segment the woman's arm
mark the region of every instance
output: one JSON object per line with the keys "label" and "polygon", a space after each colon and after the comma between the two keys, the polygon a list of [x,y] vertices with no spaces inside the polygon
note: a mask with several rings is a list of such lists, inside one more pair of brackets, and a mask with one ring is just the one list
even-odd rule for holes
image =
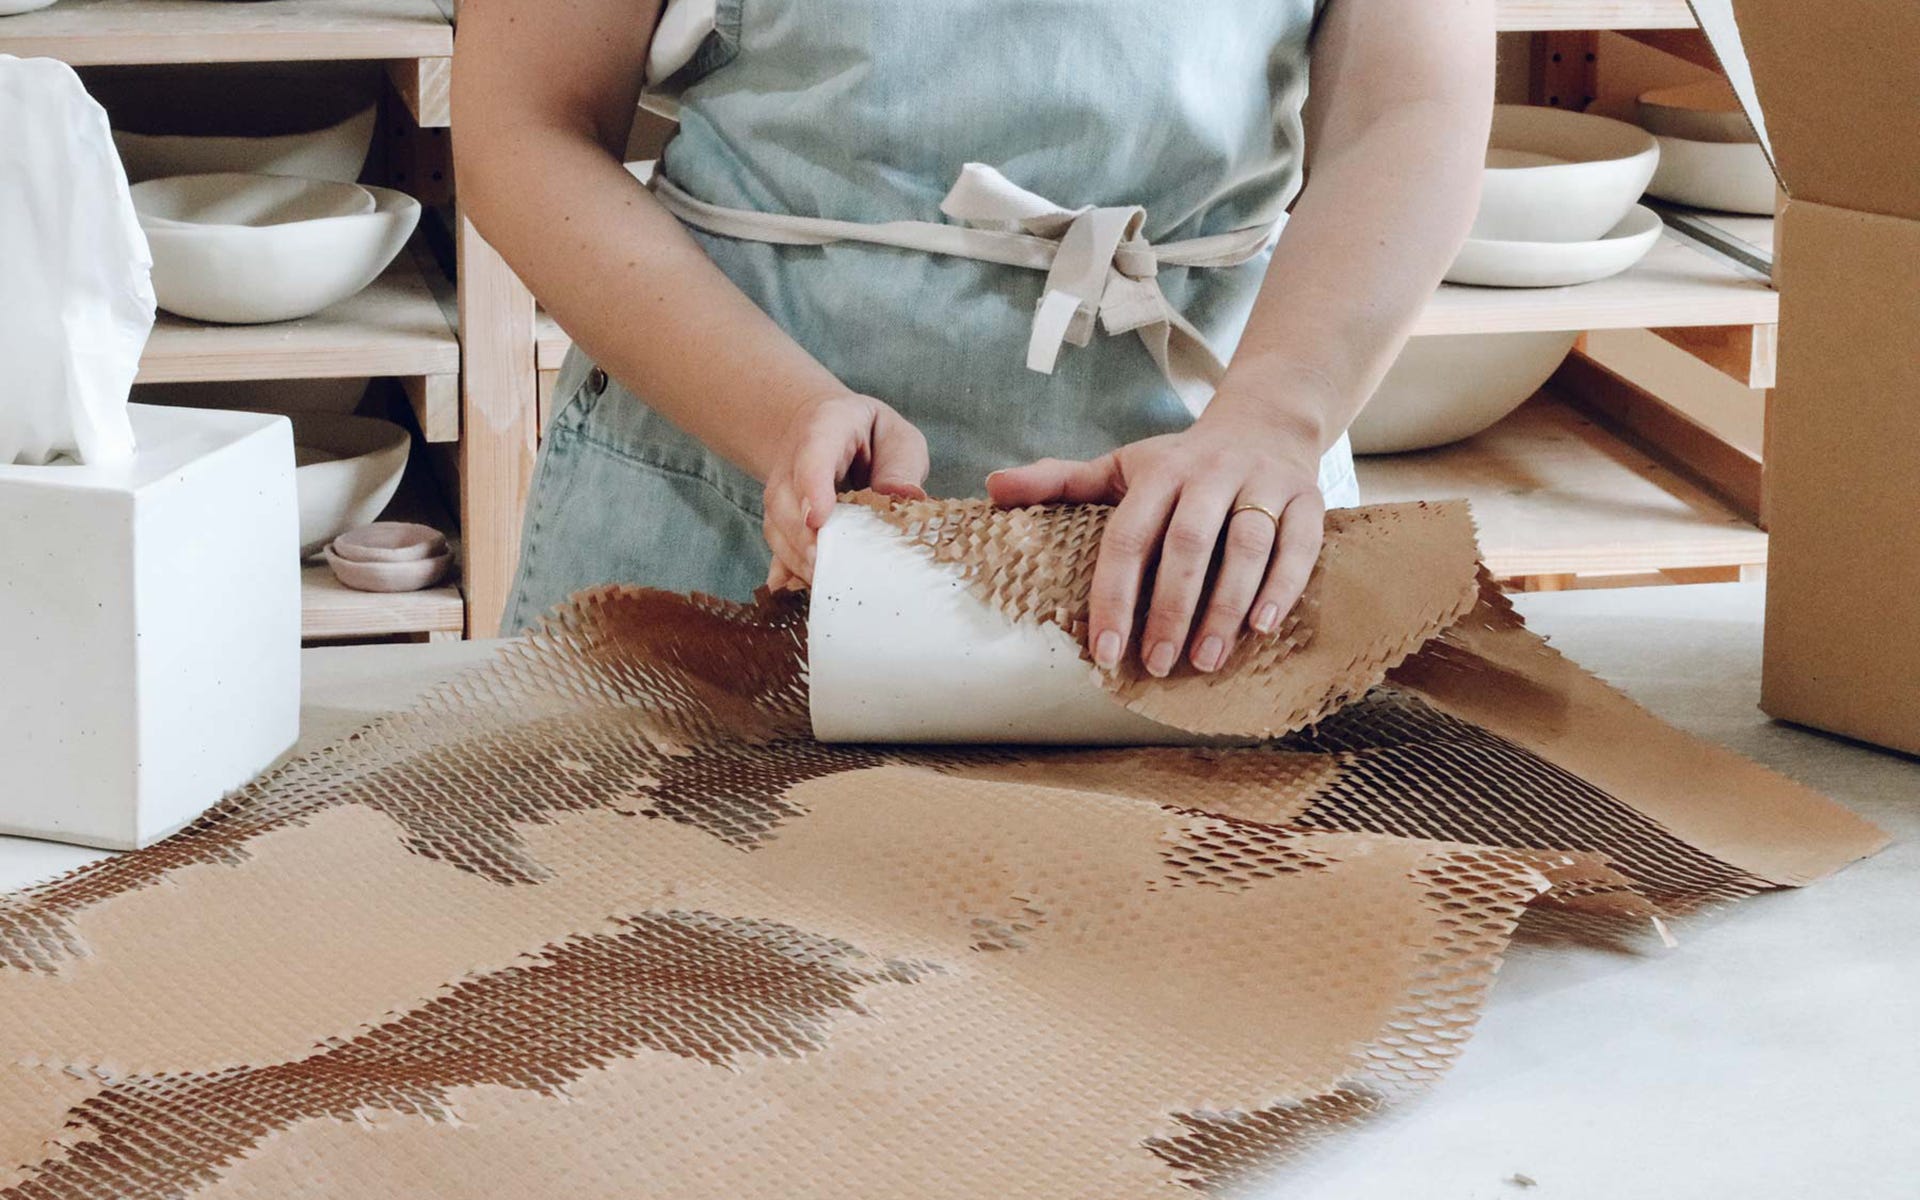
{"label": "woman's arm", "polygon": [[597,364],[645,397],[649,405],[766,485],[767,535],[780,567],[805,575],[815,531],[830,509],[836,485],[846,481],[914,495],[927,470],[926,446],[918,433],[883,403],[853,394],[730,282],[672,216],[623,169],[620,159],[633,119],[661,0],[465,0],[454,61],[455,154],[463,210]]}
{"label": "woman's arm", "polygon": [[[1190,430],[1133,444],[1087,464],[1049,460],[997,474],[988,481],[995,502],[1012,506],[1056,500],[1115,502],[1094,577],[1089,640],[1096,661],[1111,667],[1127,652],[1147,571],[1158,560],[1139,653],[1150,672],[1168,674],[1184,648],[1197,668],[1209,672],[1224,662],[1245,626],[1270,633],[1296,602],[1319,555],[1325,514],[1317,483],[1318,460],[1340,437],[1396,358],[1423,307],[1463,242],[1477,208],[1494,88],[1493,0],[1330,0],[1313,48],[1308,134],[1309,180],[1281,239],[1244,337],[1214,401]],[[1224,536],[1226,551],[1211,590],[1206,587],[1209,567]],[[1243,503],[1283,515],[1278,523],[1257,512],[1229,513]]]}

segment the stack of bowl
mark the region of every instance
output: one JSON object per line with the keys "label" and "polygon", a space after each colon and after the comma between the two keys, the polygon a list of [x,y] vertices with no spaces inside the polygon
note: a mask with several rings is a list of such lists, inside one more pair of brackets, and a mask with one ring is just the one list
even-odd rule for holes
{"label": "stack of bowl", "polygon": [[[419,203],[402,192],[357,184],[375,132],[377,78],[360,65],[233,64],[182,68],[95,68],[86,80],[115,121],[114,139],[133,187],[134,206],[154,252],[153,283],[159,306],[182,317],[227,324],[269,323],[305,317],[355,294],[372,282],[404,247],[420,217]],[[309,128],[300,118],[318,112],[325,123]]]}
{"label": "stack of bowl", "polygon": [[[1659,216],[1639,203],[1661,155],[1651,135],[1624,122],[1552,108],[1501,105],[1495,112],[1480,207],[1469,238],[1447,276],[1448,282],[1491,287],[1569,286],[1596,281],[1631,268],[1656,246],[1662,230]],[[1539,390],[1570,352],[1581,331],[1560,331],[1418,337],[1412,340],[1350,429],[1356,453],[1383,454],[1431,448],[1473,436],[1501,420]]]}
{"label": "stack of bowl", "polygon": [[1754,215],[1771,215],[1775,210],[1777,183],[1772,166],[1730,83],[1718,78],[1698,83],[1648,91],[1638,99],[1639,124],[1656,137],[1661,149],[1661,163],[1649,186],[1649,193],[1661,199],[1704,209]]}

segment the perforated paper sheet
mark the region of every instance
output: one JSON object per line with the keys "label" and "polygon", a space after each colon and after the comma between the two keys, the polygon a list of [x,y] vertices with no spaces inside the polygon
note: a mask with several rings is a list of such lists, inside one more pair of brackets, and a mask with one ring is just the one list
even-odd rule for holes
{"label": "perforated paper sheet", "polygon": [[[1308,1156],[1315,1144],[1439,1079],[1463,1047],[1512,936],[1648,941],[1663,922],[1770,886],[1808,882],[1877,847],[1878,831],[1794,784],[1668,729],[1543,646],[1492,591],[1479,587],[1436,639],[1416,624],[1355,634],[1323,614],[1314,641],[1421,647],[1365,658],[1380,680],[1302,729],[1256,746],[1069,749],[823,745],[809,734],[804,600],[738,606],[629,588],[583,594],[532,637],[422,705],[263,779],[178,837],[0,900],[0,1197],[309,1196],[1038,1197],[1242,1194]],[[1349,690],[1354,665],[1278,654],[1205,723],[1259,695],[1317,700]],[[1451,515],[1391,520],[1383,553],[1421,555]],[[1383,606],[1419,623],[1428,605]]]}

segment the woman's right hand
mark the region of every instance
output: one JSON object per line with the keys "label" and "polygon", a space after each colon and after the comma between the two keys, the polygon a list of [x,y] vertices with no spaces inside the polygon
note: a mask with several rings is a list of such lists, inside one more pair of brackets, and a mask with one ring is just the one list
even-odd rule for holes
{"label": "woman's right hand", "polygon": [[794,413],[780,437],[771,469],[765,475],[763,534],[774,556],[766,584],[772,589],[811,584],[817,532],[831,512],[840,490],[867,488],[894,497],[925,499],[923,485],[930,468],[927,444],[919,430],[884,403],[871,397],[845,392],[804,403]]}

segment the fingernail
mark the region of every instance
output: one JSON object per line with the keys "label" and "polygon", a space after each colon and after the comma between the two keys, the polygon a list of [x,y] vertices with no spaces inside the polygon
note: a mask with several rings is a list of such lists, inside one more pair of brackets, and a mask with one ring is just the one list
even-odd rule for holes
{"label": "fingernail", "polygon": [[1224,644],[1220,636],[1214,635],[1206,638],[1195,653],[1194,659],[1195,667],[1204,672],[1212,672],[1218,668],[1224,656]]}
{"label": "fingernail", "polygon": [[1096,664],[1103,669],[1110,670],[1118,664],[1122,651],[1122,643],[1119,633],[1112,631],[1107,631],[1100,634],[1096,642],[1095,653]]}
{"label": "fingernail", "polygon": [[1149,673],[1158,678],[1163,678],[1170,673],[1179,650],[1171,641],[1163,641],[1155,644],[1146,660],[1146,666]]}
{"label": "fingernail", "polygon": [[1271,634],[1277,627],[1281,615],[1277,604],[1269,603],[1260,609],[1253,623],[1253,627],[1259,632],[1265,634]]}
{"label": "fingernail", "polygon": [[803,498],[800,513],[803,523],[810,525],[810,519],[812,511],[812,507],[810,498]]}

